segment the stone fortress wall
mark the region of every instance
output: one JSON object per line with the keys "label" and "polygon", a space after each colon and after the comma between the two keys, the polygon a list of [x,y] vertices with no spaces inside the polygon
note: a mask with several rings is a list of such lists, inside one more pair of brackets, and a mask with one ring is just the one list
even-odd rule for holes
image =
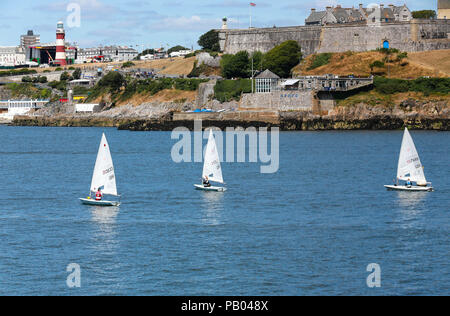
{"label": "stone fortress wall", "polygon": [[294,40],[298,42],[304,54],[309,55],[316,53],[354,51],[359,52],[372,50],[383,47],[387,42],[390,48],[396,48],[402,51],[411,52],[445,49],[450,49],[450,20],[413,20],[409,22],[398,22],[374,24],[359,23],[319,26],[306,26],[271,28],[240,29],[218,30],[221,48],[225,53],[234,54],[243,50],[251,52],[257,51],[266,52],[278,45],[288,40]]}

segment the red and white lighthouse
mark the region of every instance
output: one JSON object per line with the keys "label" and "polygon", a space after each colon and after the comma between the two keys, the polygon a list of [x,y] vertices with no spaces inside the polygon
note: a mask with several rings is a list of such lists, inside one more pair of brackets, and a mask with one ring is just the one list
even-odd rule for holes
{"label": "red and white lighthouse", "polygon": [[59,64],[61,66],[66,66],[67,64],[66,58],[65,43],[65,34],[64,25],[62,21],[59,21],[57,25],[56,36],[56,50],[55,63]]}

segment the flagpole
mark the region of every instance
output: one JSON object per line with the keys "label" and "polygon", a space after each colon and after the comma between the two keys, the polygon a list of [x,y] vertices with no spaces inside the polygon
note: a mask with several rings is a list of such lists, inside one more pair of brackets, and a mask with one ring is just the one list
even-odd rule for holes
{"label": "flagpole", "polygon": [[252,7],[250,4],[249,9],[250,23],[250,30],[252,27]]}

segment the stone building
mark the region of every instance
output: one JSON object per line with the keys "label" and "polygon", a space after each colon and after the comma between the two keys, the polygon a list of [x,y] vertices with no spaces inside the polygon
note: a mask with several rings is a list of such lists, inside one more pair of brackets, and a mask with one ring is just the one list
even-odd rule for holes
{"label": "stone building", "polygon": [[450,0],[438,0],[438,19],[450,19]]}
{"label": "stone building", "polygon": [[400,6],[389,5],[387,7],[382,4],[377,8],[374,7],[365,9],[361,3],[358,8],[344,8],[340,5],[333,7],[327,7],[325,11],[318,11],[315,9],[311,9],[311,14],[305,21],[305,25],[322,25],[352,23],[381,22],[406,22],[412,20],[412,13],[406,5]]}

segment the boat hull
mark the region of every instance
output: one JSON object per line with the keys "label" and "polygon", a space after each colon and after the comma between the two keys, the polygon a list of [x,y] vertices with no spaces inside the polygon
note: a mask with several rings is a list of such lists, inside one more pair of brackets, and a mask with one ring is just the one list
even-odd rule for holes
{"label": "boat hull", "polygon": [[80,200],[83,205],[98,206],[107,207],[120,206],[121,203],[120,202],[110,201],[98,201],[91,199],[80,199]]}
{"label": "boat hull", "polygon": [[385,184],[385,188],[390,191],[400,191],[419,192],[431,192],[435,190],[431,187],[425,187],[413,186],[409,187],[405,186],[386,185]]}
{"label": "boat hull", "polygon": [[205,187],[202,185],[194,185],[196,189],[197,190],[213,192],[225,192],[227,189],[223,187],[215,187],[213,186],[209,187]]}

